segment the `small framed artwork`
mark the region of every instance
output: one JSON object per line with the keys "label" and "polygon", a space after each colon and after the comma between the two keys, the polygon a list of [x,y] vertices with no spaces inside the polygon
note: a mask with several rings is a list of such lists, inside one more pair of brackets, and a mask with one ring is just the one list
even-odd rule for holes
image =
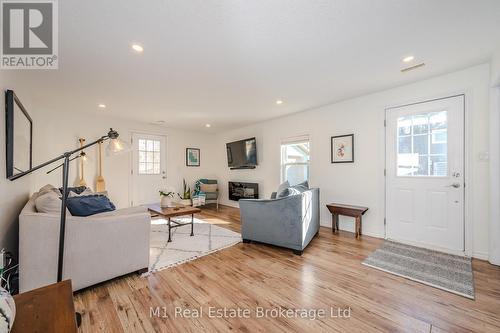
{"label": "small framed artwork", "polygon": [[331,137],[331,163],[354,163],[354,134],[347,135],[335,136]]}
{"label": "small framed artwork", "polygon": [[196,148],[186,148],[186,166],[199,167],[200,165],[200,149]]}

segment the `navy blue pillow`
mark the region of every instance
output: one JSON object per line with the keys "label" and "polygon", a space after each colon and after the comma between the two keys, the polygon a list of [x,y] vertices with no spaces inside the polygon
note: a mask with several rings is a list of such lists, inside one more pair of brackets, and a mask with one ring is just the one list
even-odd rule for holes
{"label": "navy blue pillow", "polygon": [[109,200],[109,198],[103,195],[90,195],[86,196],[81,196],[69,197],[67,200],[67,207],[70,212],[73,216],[81,216],[83,217],[109,211],[113,211],[116,209],[114,204]]}

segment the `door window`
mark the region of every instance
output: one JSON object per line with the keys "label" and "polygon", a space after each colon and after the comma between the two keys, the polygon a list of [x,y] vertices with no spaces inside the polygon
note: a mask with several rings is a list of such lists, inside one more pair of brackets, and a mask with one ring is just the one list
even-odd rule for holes
{"label": "door window", "polygon": [[441,111],[415,115],[399,117],[397,120],[397,175],[406,177],[411,176],[425,176],[444,177],[448,175],[448,134],[447,130],[448,124],[447,111]]}
{"label": "door window", "polygon": [[141,175],[156,175],[160,174],[161,164],[161,143],[159,140],[143,139],[138,139],[138,173]]}

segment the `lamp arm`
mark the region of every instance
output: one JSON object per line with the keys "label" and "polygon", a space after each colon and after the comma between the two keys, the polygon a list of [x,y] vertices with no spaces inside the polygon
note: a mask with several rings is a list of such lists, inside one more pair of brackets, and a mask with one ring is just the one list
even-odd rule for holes
{"label": "lamp arm", "polygon": [[90,147],[100,142],[102,142],[109,139],[108,135],[104,136],[103,136],[95,141],[71,151],[67,152],[64,153],[59,156],[41,164],[34,167],[26,171],[16,174],[9,178],[12,181],[22,177],[42,168],[53,163],[70,156],[74,154],[75,153]]}
{"label": "lamp arm", "polygon": [[[49,174],[58,169],[64,165],[64,163],[62,163],[57,166],[46,172],[46,174]],[[81,155],[78,155],[69,159],[70,162],[76,159],[81,158]]]}

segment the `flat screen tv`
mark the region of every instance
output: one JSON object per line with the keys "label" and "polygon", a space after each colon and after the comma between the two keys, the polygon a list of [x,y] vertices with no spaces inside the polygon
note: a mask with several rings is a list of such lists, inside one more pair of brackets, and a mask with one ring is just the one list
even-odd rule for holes
{"label": "flat screen tv", "polygon": [[255,168],[257,164],[257,157],[256,138],[250,138],[248,139],[242,140],[229,143],[226,144],[228,165],[231,169],[248,169]]}

